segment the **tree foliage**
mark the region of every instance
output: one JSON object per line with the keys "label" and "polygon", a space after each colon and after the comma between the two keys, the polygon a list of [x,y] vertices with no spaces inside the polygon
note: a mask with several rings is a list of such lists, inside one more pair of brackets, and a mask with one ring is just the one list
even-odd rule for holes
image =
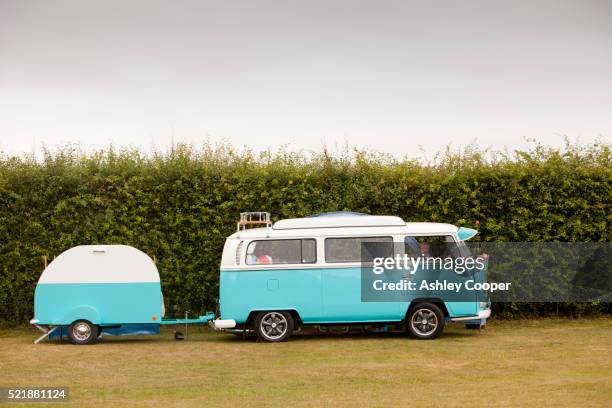
{"label": "tree foliage", "polygon": [[[0,155],[0,324],[19,324],[27,322],[33,316],[33,291],[43,267],[43,255],[53,257],[71,247],[81,244],[127,244],[141,249],[157,260],[169,315],[182,315],[186,309],[193,313],[214,309],[218,293],[219,262],[225,238],[235,231],[235,223],[240,211],[270,211],[274,220],[327,211],[348,210],[368,213],[397,215],[408,221],[444,222],[477,228],[480,232],[476,239],[487,241],[549,241],[572,242],[610,241],[612,174],[609,145],[599,143],[588,146],[568,145],[561,149],[548,148],[535,144],[531,149],[510,154],[492,153],[472,147],[460,152],[447,152],[428,163],[391,157],[365,151],[355,151],[333,156],[326,151],[314,154],[284,152],[256,154],[248,151],[239,153],[227,145],[195,147],[188,145],[177,146],[171,153],[146,155],[137,150],[107,150],[86,154],[70,147],[44,152],[43,157]],[[586,313],[609,309],[607,304],[499,304],[496,310],[503,315],[550,313]]]}

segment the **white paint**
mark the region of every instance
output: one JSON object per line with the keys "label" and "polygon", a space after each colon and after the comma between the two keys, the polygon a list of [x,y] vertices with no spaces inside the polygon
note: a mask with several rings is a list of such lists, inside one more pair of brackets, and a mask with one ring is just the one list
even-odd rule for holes
{"label": "white paint", "polygon": [[143,252],[133,247],[122,245],[84,245],[71,248],[64,252],[51,262],[43,272],[39,280],[38,284],[63,283],[121,283],[144,282],[160,282],[159,273],[152,259]]}
{"label": "white paint", "polygon": [[219,319],[215,319],[213,323],[215,328],[218,329],[229,329],[233,328],[237,325],[236,324],[235,320],[231,319],[224,319],[226,320]]}
{"label": "white paint", "polygon": [[[326,263],[324,259],[324,238],[339,237],[370,237],[391,236],[395,242],[403,242],[405,235],[451,235],[456,239],[458,227],[453,224],[420,222],[405,222],[398,217],[392,216],[354,216],[334,217],[330,216],[281,220],[276,222],[272,228],[253,228],[237,232],[228,237],[225,244],[221,264],[221,270],[228,270],[247,269],[251,270],[262,269],[314,269],[324,267],[338,268],[359,266],[359,263]],[[286,264],[268,265],[236,265],[236,255],[237,247],[241,241],[244,241],[239,257],[243,263],[247,247],[252,240],[273,239],[291,239],[312,238],[317,239],[317,262],[313,264],[290,265]],[[347,226],[361,223],[361,226]]]}
{"label": "white paint", "polygon": [[404,226],[407,224],[401,218],[394,216],[377,216],[371,215],[363,216],[360,215],[356,216],[341,216],[335,217],[331,216],[296,218],[281,220],[274,223],[273,228],[276,230],[291,229],[334,228],[341,227],[359,227]]}
{"label": "white paint", "polygon": [[[296,220],[294,225],[298,225],[302,223],[310,222],[308,218],[284,220],[276,222],[273,228],[253,228],[237,232],[228,237],[229,239],[276,238],[304,238],[313,237],[372,236],[402,234],[411,234],[415,235],[424,234],[456,234],[458,227],[452,224],[419,222],[408,222],[401,221],[401,225],[367,225],[367,221],[361,226],[341,226],[329,217],[320,217],[316,227],[313,223],[311,228],[276,228],[284,222]],[[350,221],[346,220],[340,221],[349,225]],[[365,216],[356,216],[355,218],[370,218]],[[389,217],[399,220],[401,219],[397,217]],[[380,216],[370,216],[377,218]],[[342,217],[345,218],[352,218],[354,217]],[[397,224],[400,222],[393,221]]]}

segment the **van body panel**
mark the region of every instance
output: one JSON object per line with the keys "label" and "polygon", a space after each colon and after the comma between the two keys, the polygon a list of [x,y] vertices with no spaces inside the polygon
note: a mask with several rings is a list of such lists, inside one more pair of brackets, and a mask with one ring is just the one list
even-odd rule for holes
{"label": "van body panel", "polygon": [[[245,324],[250,312],[270,310],[295,310],[305,324],[382,322],[403,321],[412,300],[418,298],[443,299],[434,291],[416,292],[408,297],[405,302],[361,302],[361,268],[348,268],[268,269],[221,271],[220,290],[220,306],[222,319],[234,319],[239,324]],[[478,302],[444,302],[451,318],[478,314]]]}
{"label": "van body panel", "polygon": [[403,319],[409,303],[405,302],[361,302],[361,267],[356,268],[327,268],[321,270],[322,282],[323,313],[322,320],[330,322],[359,322],[382,321],[399,321]]}
{"label": "van body panel", "polygon": [[301,318],[305,323],[316,321],[322,314],[321,289],[321,269],[309,268],[311,269],[266,269],[231,271],[221,271],[220,278],[220,306],[222,318],[230,318],[243,325],[252,311],[271,310],[295,310],[299,312]]}

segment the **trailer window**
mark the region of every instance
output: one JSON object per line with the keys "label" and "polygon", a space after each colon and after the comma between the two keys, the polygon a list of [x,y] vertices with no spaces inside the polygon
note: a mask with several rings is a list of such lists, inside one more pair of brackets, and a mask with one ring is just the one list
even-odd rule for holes
{"label": "trailer window", "polygon": [[316,241],[313,239],[288,239],[286,240],[263,240],[253,241],[247,246],[246,264],[250,265],[271,264],[291,264],[316,263]]}
{"label": "trailer window", "polygon": [[[392,237],[351,237],[349,238],[327,238],[325,241],[325,261],[331,263],[371,261],[370,260],[377,257],[393,257],[393,241]],[[369,252],[365,254],[362,260],[362,243],[374,243],[375,245],[363,247]]]}

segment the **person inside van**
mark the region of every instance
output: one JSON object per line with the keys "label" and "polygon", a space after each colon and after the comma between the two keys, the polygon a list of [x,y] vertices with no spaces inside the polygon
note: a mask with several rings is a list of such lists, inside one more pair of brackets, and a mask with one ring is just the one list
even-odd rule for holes
{"label": "person inside van", "polygon": [[255,243],[255,246],[252,254],[249,255],[249,264],[271,264],[273,261],[271,256],[265,253],[265,251],[259,243]]}

